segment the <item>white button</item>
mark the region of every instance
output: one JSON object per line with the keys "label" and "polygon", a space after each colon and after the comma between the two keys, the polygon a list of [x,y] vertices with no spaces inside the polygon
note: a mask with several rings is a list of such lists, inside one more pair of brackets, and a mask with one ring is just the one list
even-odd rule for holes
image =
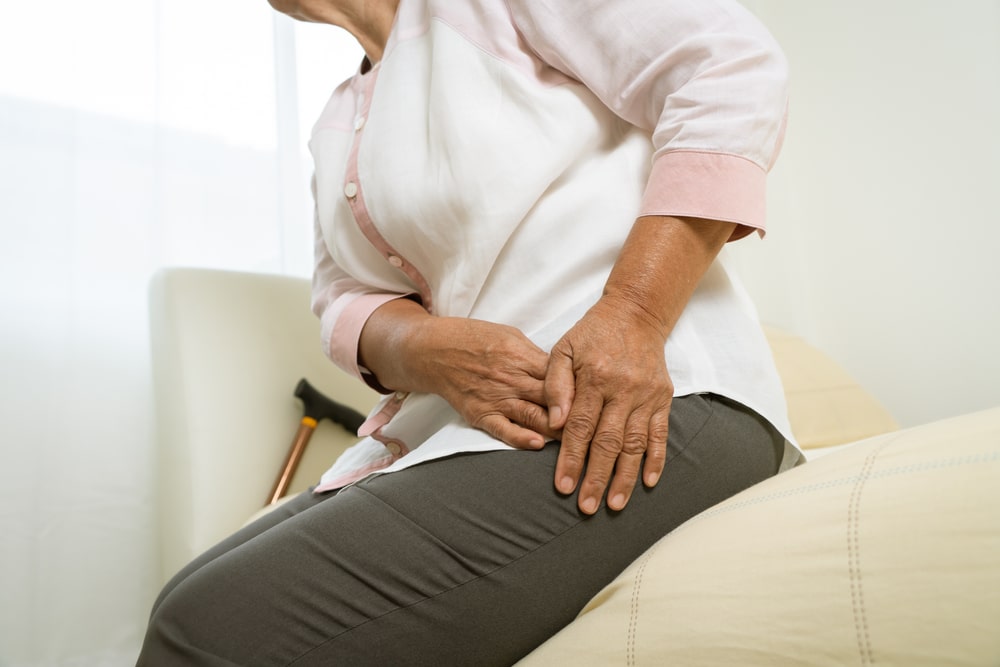
{"label": "white button", "polygon": [[349,182],[345,185],[344,192],[347,197],[352,199],[356,197],[358,192],[358,188],[355,182]]}
{"label": "white button", "polygon": [[394,395],[395,400],[399,401],[403,401],[407,396],[407,392],[401,391],[397,391]]}
{"label": "white button", "polygon": [[358,116],[355,121],[354,126],[355,131],[360,131],[364,126],[367,119],[363,116]]}
{"label": "white button", "polygon": [[393,267],[397,268],[401,268],[404,262],[399,256],[393,255],[388,255],[388,261]]}
{"label": "white button", "polygon": [[401,452],[401,447],[397,443],[393,442],[388,442],[385,446],[393,456],[399,456]]}

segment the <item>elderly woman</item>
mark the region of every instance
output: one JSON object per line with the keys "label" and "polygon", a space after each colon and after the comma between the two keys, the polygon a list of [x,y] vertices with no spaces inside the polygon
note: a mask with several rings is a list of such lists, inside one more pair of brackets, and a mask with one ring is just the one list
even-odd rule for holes
{"label": "elderly woman", "polygon": [[362,440],[335,463],[315,488],[231,537],[180,572],[156,601],[140,665],[512,664],[569,622],[594,594],[653,543],[692,515],[796,462],[799,453],[789,444],[782,390],[751,303],[717,256],[724,244],[764,229],[765,177],[780,145],[785,107],[785,61],[771,37],[749,13],[731,0],[271,0],[275,8],[301,20],[330,23],[352,32],[367,54],[357,74],[336,89],[313,129],[316,254],[313,307],[321,320],[322,342],[332,360],[386,395],[361,429]]}

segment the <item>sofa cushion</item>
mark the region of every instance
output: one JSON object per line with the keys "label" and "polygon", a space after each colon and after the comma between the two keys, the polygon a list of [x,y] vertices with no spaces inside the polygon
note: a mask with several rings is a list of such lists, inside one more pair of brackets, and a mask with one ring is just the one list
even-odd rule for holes
{"label": "sofa cushion", "polygon": [[898,425],[884,406],[829,356],[799,337],[779,329],[765,326],[765,331],[777,368],[782,379],[792,431],[799,445],[804,449],[825,447],[852,442],[872,436],[897,430]]}
{"label": "sofa cushion", "polygon": [[520,663],[524,667],[559,664],[586,665],[792,665],[815,664],[1000,665],[1000,444],[1000,408],[866,440],[761,483],[691,519],[655,545],[590,602],[578,619]]}

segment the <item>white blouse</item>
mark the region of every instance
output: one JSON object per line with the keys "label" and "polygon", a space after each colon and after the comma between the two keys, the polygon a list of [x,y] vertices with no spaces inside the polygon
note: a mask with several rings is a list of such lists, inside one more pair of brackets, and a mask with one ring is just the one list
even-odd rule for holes
{"label": "white blouse", "polygon": [[[378,388],[377,380],[357,364],[359,332],[372,312],[387,301],[412,294],[433,315],[477,318],[515,326],[547,350],[596,302],[634,220],[641,215],[691,216],[739,223],[734,239],[764,228],[765,176],[778,152],[786,107],[786,63],[774,40],[751,14],[731,0],[402,0],[381,62],[338,86],[316,124],[309,144],[315,160],[316,256],[312,306],[320,318],[324,349],[334,362]],[[716,392],[756,410],[791,440],[781,385],[751,302],[720,258],[709,269],[668,339],[665,354],[676,395]],[[507,445],[470,426],[438,395],[388,393],[361,429],[362,439],[324,475],[317,491],[338,488],[373,472],[388,472],[454,453],[508,449]]]}

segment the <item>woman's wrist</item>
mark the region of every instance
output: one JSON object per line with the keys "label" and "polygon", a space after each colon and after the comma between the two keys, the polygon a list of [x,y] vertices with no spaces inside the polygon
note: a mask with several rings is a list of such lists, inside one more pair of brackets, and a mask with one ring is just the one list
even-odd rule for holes
{"label": "woman's wrist", "polygon": [[421,359],[421,341],[427,339],[423,332],[435,319],[417,302],[407,299],[398,299],[382,305],[372,313],[362,329],[358,345],[358,362],[375,376],[380,385],[392,391],[417,391],[422,390],[418,369],[414,368],[414,362]]}

